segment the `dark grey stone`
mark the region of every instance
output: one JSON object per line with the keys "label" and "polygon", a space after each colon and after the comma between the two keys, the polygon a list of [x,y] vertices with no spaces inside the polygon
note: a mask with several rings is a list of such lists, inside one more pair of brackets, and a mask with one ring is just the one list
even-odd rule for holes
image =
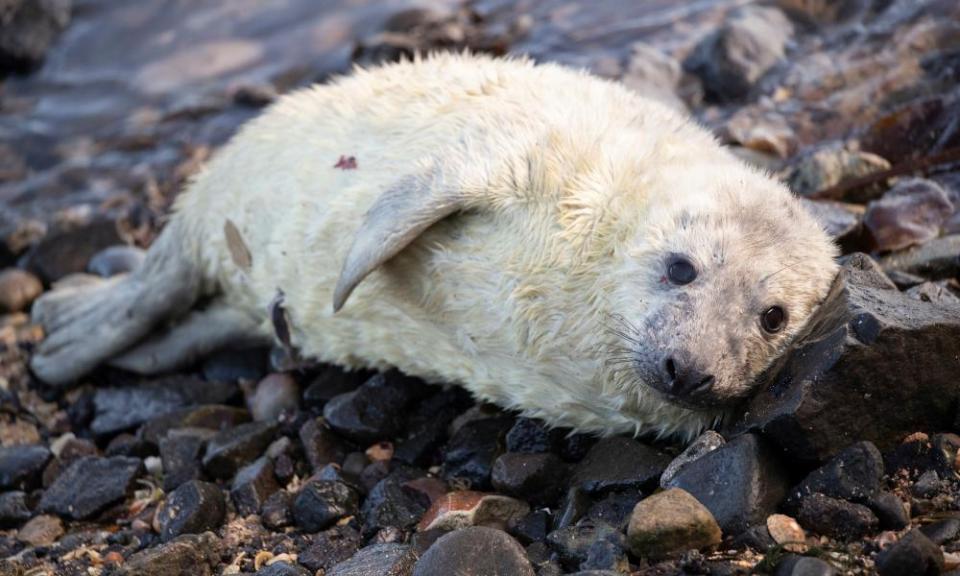
{"label": "dark grey stone", "polygon": [[142,464],[139,459],[124,457],[101,458],[95,457],[82,457],[73,462],[44,493],[39,505],[40,511],[53,513],[69,518],[78,520],[90,518],[103,511],[110,506],[123,500],[133,489],[135,479],[141,474]]}
{"label": "dark grey stone", "polygon": [[668,455],[646,445],[631,439],[622,437],[610,437],[600,441],[591,448],[584,459],[577,464],[572,476],[570,485],[579,487],[589,494],[602,494],[612,491],[637,490],[655,483],[672,460]]}
{"label": "dark grey stone", "polygon": [[277,430],[276,425],[272,423],[258,422],[250,422],[222,431],[208,441],[203,460],[203,465],[206,472],[215,478],[224,479],[234,476],[241,467],[257,459],[272,442]]}
{"label": "dark grey stone", "polygon": [[412,565],[416,560],[409,552],[409,546],[395,543],[387,543],[385,544],[377,544],[364,548],[349,559],[336,565],[326,572],[325,576],[409,576]]}
{"label": "dark grey stone", "polygon": [[850,541],[858,539],[877,530],[880,522],[870,509],[865,506],[833,498],[819,494],[813,494],[803,499],[797,517],[798,522],[805,528],[814,532],[844,541]]}
{"label": "dark grey stone", "polygon": [[883,458],[876,446],[869,442],[864,441],[851,445],[825,464],[812,472],[798,485],[791,490],[788,496],[787,503],[790,508],[795,510],[803,498],[813,493],[817,493],[854,502],[865,503],[879,491],[884,469]]}
{"label": "dark grey stone", "polygon": [[158,511],[158,520],[162,540],[168,541],[184,534],[197,534],[218,529],[223,524],[226,514],[226,501],[220,488],[213,484],[197,480],[192,480],[179,486],[166,500]]}
{"label": "dark grey stone", "polygon": [[474,526],[452,532],[439,538],[415,564],[412,576],[433,576],[443,574],[455,574],[459,576],[534,576],[534,571],[523,548],[505,532],[491,528]]}
{"label": "dark grey stone", "polygon": [[16,446],[0,447],[0,490],[17,489],[31,489],[38,486],[44,469],[51,457],[51,453],[46,447],[38,445],[26,445],[24,446]]}
{"label": "dark grey stone", "polygon": [[939,546],[931,542],[920,530],[913,530],[902,537],[900,541],[878,554],[876,558],[876,568],[880,576],[938,576],[943,571],[944,565],[943,553]]}
{"label": "dark grey stone", "polygon": [[549,453],[507,453],[502,455],[495,461],[492,471],[492,484],[496,490],[528,501],[536,505],[553,505],[562,492],[565,484],[566,466],[557,456]]}
{"label": "dark grey stone", "polygon": [[308,483],[303,486],[293,502],[293,513],[296,524],[306,532],[317,532],[330,527],[338,520],[346,516],[356,514],[359,504],[359,497],[354,490],[342,482],[323,480],[315,480]]}

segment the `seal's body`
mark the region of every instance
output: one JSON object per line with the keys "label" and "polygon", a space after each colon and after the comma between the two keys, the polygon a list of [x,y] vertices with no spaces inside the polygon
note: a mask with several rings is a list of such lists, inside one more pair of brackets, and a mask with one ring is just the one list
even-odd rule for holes
{"label": "seal's body", "polygon": [[[164,370],[240,336],[275,336],[304,356],[351,367],[396,368],[428,380],[460,383],[484,399],[581,430],[694,434],[749,391],[751,384],[796,334],[827,291],[835,270],[830,240],[781,185],[741,164],[701,129],[673,111],[611,83],[557,66],[479,57],[443,55],[366,71],[285,97],[241,130],[179,198],[173,217],[138,272],[97,285],[51,291],[34,308],[49,335],[32,360],[35,373],[53,383],[73,380],[103,361],[144,373]],[[160,324],[177,318],[169,332],[143,341]],[[209,306],[189,312],[201,297]]]}

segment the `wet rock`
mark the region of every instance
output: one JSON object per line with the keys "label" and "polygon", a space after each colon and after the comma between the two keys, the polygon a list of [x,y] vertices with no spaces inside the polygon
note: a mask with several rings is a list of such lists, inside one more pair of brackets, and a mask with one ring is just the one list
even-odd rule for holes
{"label": "wet rock", "polygon": [[216,405],[206,405],[193,408],[179,409],[173,412],[152,419],[145,423],[137,435],[147,444],[158,445],[164,436],[174,429],[191,429],[217,431],[225,430],[250,421],[250,415],[246,410],[230,406]]}
{"label": "wet rock", "polygon": [[944,567],[944,556],[942,550],[932,542],[919,530],[913,530],[902,537],[900,541],[878,554],[876,560],[876,567],[880,576],[935,576],[941,573]]}
{"label": "wet rock", "polygon": [[802,526],[819,534],[845,541],[855,540],[877,530],[879,523],[877,518],[867,506],[860,505],[818,494],[814,494],[803,499],[798,515],[798,520]]}
{"label": "wet rock", "polygon": [[937,494],[940,490],[940,480],[939,476],[935,470],[928,470],[922,474],[911,487],[911,492],[915,497],[922,498],[931,498]]}
{"label": "wet rock", "polygon": [[201,479],[203,475],[201,459],[205,449],[207,441],[217,433],[211,430],[194,428],[173,429],[160,441],[159,451],[164,473],[163,487],[165,491],[171,492],[186,481],[197,479]]}
{"label": "wet rock", "polygon": [[220,432],[208,442],[203,460],[203,464],[205,471],[215,478],[228,478],[233,476],[240,467],[258,458],[272,441],[276,433],[276,426],[270,423],[256,422],[251,422]]}
{"label": "wet rock", "polygon": [[563,490],[563,479],[566,473],[565,466],[559,458],[549,453],[537,454],[507,453],[502,455],[495,461],[492,472],[492,484],[496,490],[538,504],[548,505],[554,503]]}
{"label": "wet rock", "polygon": [[265,456],[240,469],[232,481],[231,496],[239,514],[243,515],[258,514],[266,500],[279,489],[274,474],[274,466],[272,460]]}
{"label": "wet rock", "polygon": [[329,365],[324,367],[309,383],[303,393],[303,400],[305,408],[320,409],[330,400],[338,395],[350,392],[355,390],[375,374],[368,371],[356,371],[348,372],[337,366]]}
{"label": "wet rock", "polygon": [[59,517],[47,515],[41,515],[35,517],[29,521],[18,531],[17,538],[21,541],[33,546],[50,546],[56,542],[64,533],[63,523]]}
{"label": "wet rock", "polygon": [[176,411],[189,406],[204,404],[219,404],[227,401],[237,393],[237,388],[229,384],[206,382],[194,377],[184,376],[172,376],[131,386],[99,388],[95,391],[93,399],[95,414],[91,429],[96,435],[107,435],[130,429],[147,421]]}
{"label": "wet rock", "polygon": [[87,272],[101,277],[108,278],[120,274],[133,272],[141,266],[146,256],[146,251],[138,247],[126,245],[110,246],[92,256],[87,266]]}
{"label": "wet rock", "polygon": [[45,0],[41,1],[21,0],[13,0],[5,3],[3,18],[0,22],[0,76],[13,72],[28,72],[40,66],[49,50],[70,21],[72,0]]}
{"label": "wet rock", "polygon": [[551,431],[539,420],[528,418],[518,418],[507,434],[506,439],[506,450],[510,453],[542,453],[551,451],[554,445]]}
{"label": "wet rock", "polygon": [[950,518],[922,526],[918,529],[936,545],[942,545],[946,543],[956,541],[960,536],[960,519],[956,518]]}
{"label": "wet rock", "polygon": [[39,505],[39,510],[78,520],[90,518],[123,499],[132,491],[135,479],[141,474],[142,464],[139,459],[124,457],[101,458],[93,457],[82,457],[72,463],[44,493]]}
{"label": "wet rock", "polygon": [[668,487],[670,482],[684,466],[700,458],[706,454],[724,445],[726,441],[723,436],[712,430],[708,430],[702,434],[685,448],[683,452],[671,461],[661,475],[660,482],[661,487]]}
{"label": "wet rock", "polygon": [[720,29],[702,40],[684,63],[684,68],[701,79],[708,97],[721,101],[735,100],[746,96],[759,78],[784,57],[787,45],[793,34],[793,27],[782,12],[774,8],[750,7],[738,10],[732,14]]}
{"label": "wet rock", "polygon": [[367,539],[381,529],[391,527],[405,530],[414,527],[430,506],[429,498],[419,491],[406,487],[406,483],[423,475],[416,469],[398,468],[377,483],[369,493],[361,509],[363,524],[362,533]]}
{"label": "wet rock", "polygon": [[355,490],[343,483],[336,481],[318,480],[309,482],[303,486],[293,502],[293,514],[297,526],[307,532],[317,532],[328,528],[341,518],[355,514],[359,505],[359,498]]}
{"label": "wet rock", "polygon": [[793,349],[772,371],[771,384],[761,387],[747,408],[746,416],[737,428],[758,428],[794,458],[809,462],[824,461],[858,439],[872,442],[884,450],[896,445],[904,436],[919,429],[947,429],[952,423],[956,402],[960,396],[955,376],[960,370],[960,308],[918,302],[900,293],[867,256],[857,254],[849,257],[822,307],[811,322],[811,333],[794,344]]}
{"label": "wet rock", "polygon": [[832,565],[818,558],[793,555],[788,555],[778,563],[774,576],[835,576],[837,572]]}
{"label": "wet rock", "polygon": [[424,467],[439,463],[442,458],[441,449],[448,436],[448,429],[452,421],[473,402],[466,391],[459,387],[453,387],[418,403],[408,422],[409,435],[397,444],[394,455],[397,460],[404,463]]}
{"label": "wet rock", "polygon": [[292,513],[292,504],[293,498],[290,493],[283,490],[278,490],[266,499],[261,508],[261,519],[265,527],[274,530],[279,530],[292,524],[293,520]]}
{"label": "wet rock", "polygon": [[640,501],[633,510],[627,531],[627,543],[632,553],[639,557],[655,559],[667,558],[691,549],[704,549],[713,547],[719,544],[722,536],[720,527],[708,509],[689,493],[681,489],[671,488]]}
{"label": "wet rock", "polygon": [[641,492],[627,491],[611,493],[592,505],[586,512],[585,517],[605,522],[621,530],[625,530],[636,504],[641,500],[642,496]]}
{"label": "wet rock", "polygon": [[512,426],[514,419],[506,417],[495,417],[471,421],[460,427],[453,435],[447,444],[444,459],[443,477],[448,480],[455,479],[467,481],[472,489],[482,490],[489,488],[493,464],[501,452],[505,437]]}
{"label": "wet rock", "polygon": [[12,268],[0,271],[0,313],[10,313],[24,310],[43,292],[43,287],[38,278],[27,271]]}
{"label": "wet rock", "polygon": [[226,503],[223,493],[215,484],[192,480],[183,484],[170,494],[157,511],[157,521],[163,541],[167,541],[184,534],[199,534],[204,532],[217,530],[223,523],[226,515]]}
{"label": "wet rock", "polygon": [[323,416],[328,425],[339,434],[358,443],[367,444],[391,438],[400,432],[404,422],[401,415],[412,398],[410,392],[405,389],[404,382],[396,377],[389,378],[383,374],[377,374],[368,380],[355,391],[339,395],[331,399],[324,407]]}
{"label": "wet rock", "polygon": [[0,529],[11,528],[19,525],[28,520],[33,516],[27,504],[27,494],[21,491],[11,491],[0,493]]}
{"label": "wet rock", "polygon": [[220,561],[219,542],[213,533],[207,532],[199,535],[192,534],[181,536],[169,542],[143,550],[132,555],[120,569],[120,574],[124,576],[211,576]]}
{"label": "wet rock", "polygon": [[325,427],[322,418],[316,418],[307,421],[300,429],[299,436],[307,458],[314,470],[318,470],[331,463],[342,463],[346,455],[347,449],[343,442],[333,433]]}
{"label": "wet rock", "polygon": [[872,239],[872,249],[881,252],[900,250],[913,245],[922,244],[939,236],[943,225],[953,213],[954,207],[944,190],[935,182],[928,180],[911,178],[900,181],[881,198],[870,203],[867,207],[863,222]]}
{"label": "wet rock", "polygon": [[358,550],[362,543],[362,538],[356,530],[349,526],[337,526],[316,535],[312,544],[298,555],[298,562],[314,573],[329,570],[334,566],[351,558]]}
{"label": "wet rock", "polygon": [[280,561],[266,566],[256,572],[256,576],[313,576],[308,572],[304,568]]}
{"label": "wet rock", "polygon": [[[880,156],[866,152],[850,150],[835,146],[817,148],[811,153],[803,155],[792,170],[787,182],[793,192],[803,198],[835,186],[843,182],[889,169],[890,163]],[[877,197],[883,192],[881,187],[865,187],[850,192],[841,199],[847,202],[861,203]]]}
{"label": "wet rock", "polygon": [[505,532],[490,528],[474,526],[455,531],[439,538],[415,564],[412,576],[430,576],[438,574],[456,574],[466,576],[499,575],[534,576],[534,571],[522,547]]}
{"label": "wet rock", "polygon": [[275,373],[267,376],[258,383],[253,394],[247,398],[247,405],[255,421],[274,421],[282,414],[295,412],[299,406],[299,387],[291,375],[284,373]]}
{"label": "wet rock", "polygon": [[884,270],[905,272],[922,276],[931,280],[949,279],[960,276],[960,234],[933,239],[926,243],[909,249],[886,256],[880,259],[880,264]]}
{"label": "wet rock", "polygon": [[547,510],[543,509],[530,513],[512,524],[509,528],[509,533],[517,539],[522,545],[528,545],[534,542],[545,542],[546,537],[550,530],[551,520],[551,515]]}
{"label": "wet rock", "polygon": [[101,250],[113,245],[123,243],[118,233],[116,224],[111,220],[96,220],[88,224],[60,231],[54,231],[48,234],[25,255],[22,261],[23,267],[39,277],[43,282],[49,284],[74,273],[83,272],[92,256]]}
{"label": "wet rock", "polygon": [[789,492],[787,503],[791,508],[796,509],[802,499],[811,494],[817,493],[854,502],[865,503],[879,491],[884,468],[883,458],[876,446],[865,441],[856,443],[845,449],[821,467],[813,471],[797,486]]}
{"label": "wet rock", "polygon": [[326,572],[325,576],[406,576],[410,574],[413,564],[416,560],[410,553],[408,545],[394,543],[383,543],[366,547],[349,559],[336,565]]}
{"label": "wet rock", "polygon": [[592,499],[585,491],[578,487],[574,487],[569,488],[557,510],[554,522],[554,529],[560,529],[572,525],[585,515],[593,503]]}
{"label": "wet rock", "polygon": [[615,528],[603,522],[588,520],[583,520],[577,524],[551,532],[547,537],[547,544],[558,553],[564,566],[571,570],[580,569],[591,557],[595,559],[599,555],[613,556],[615,564],[623,557],[626,546],[626,541],[623,534]]}
{"label": "wet rock", "polygon": [[731,441],[682,467],[667,485],[672,488],[682,488],[703,504],[712,514],[723,531],[735,535],[745,530],[751,525],[763,522],[776,508],[786,494],[787,486],[783,470],[772,448],[760,437],[750,434],[737,436]]}
{"label": "wet rock", "polygon": [[573,473],[570,484],[579,487],[589,494],[601,494],[611,491],[638,490],[656,481],[662,474],[671,461],[670,457],[637,441],[622,437],[611,437],[602,440],[592,447],[587,455],[576,467]]}
{"label": "wet rock", "polygon": [[23,445],[21,446],[12,446],[0,447],[0,490],[15,489],[31,489],[39,484],[43,471],[53,454],[45,447],[38,445]]}
{"label": "wet rock", "polygon": [[446,531],[455,530],[471,526],[484,526],[502,529],[526,516],[530,507],[524,502],[507,496],[469,491],[454,491],[446,494],[435,500],[419,521],[418,530],[422,532],[437,529]]}
{"label": "wet rock", "polygon": [[569,432],[560,439],[558,451],[559,456],[564,460],[568,462],[578,462],[582,460],[599,440],[597,436],[581,433],[575,433]]}
{"label": "wet rock", "polygon": [[908,509],[902,501],[894,494],[887,492],[881,492],[869,499],[866,504],[877,517],[879,521],[880,528],[886,530],[900,530],[906,527],[909,523],[910,518]]}

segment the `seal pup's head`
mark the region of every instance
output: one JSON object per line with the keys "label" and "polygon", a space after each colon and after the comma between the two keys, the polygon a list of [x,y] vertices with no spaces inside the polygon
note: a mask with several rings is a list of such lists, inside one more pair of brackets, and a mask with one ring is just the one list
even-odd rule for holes
{"label": "seal pup's head", "polygon": [[685,170],[660,171],[670,180],[654,184],[670,193],[652,196],[641,227],[622,258],[622,271],[612,306],[612,329],[619,341],[612,361],[618,389],[702,413],[719,413],[749,394],[762,374],[796,337],[827,294],[837,269],[835,246],[816,221],[781,183],[739,163],[728,161],[700,163]]}

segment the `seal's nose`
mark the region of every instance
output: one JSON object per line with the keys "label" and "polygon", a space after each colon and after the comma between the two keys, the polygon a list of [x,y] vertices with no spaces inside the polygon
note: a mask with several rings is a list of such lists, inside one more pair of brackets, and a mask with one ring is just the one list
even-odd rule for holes
{"label": "seal's nose", "polygon": [[714,383],[714,376],[699,368],[693,361],[681,361],[678,356],[672,355],[665,359],[663,367],[664,371],[666,391],[675,396],[683,397],[709,389]]}

